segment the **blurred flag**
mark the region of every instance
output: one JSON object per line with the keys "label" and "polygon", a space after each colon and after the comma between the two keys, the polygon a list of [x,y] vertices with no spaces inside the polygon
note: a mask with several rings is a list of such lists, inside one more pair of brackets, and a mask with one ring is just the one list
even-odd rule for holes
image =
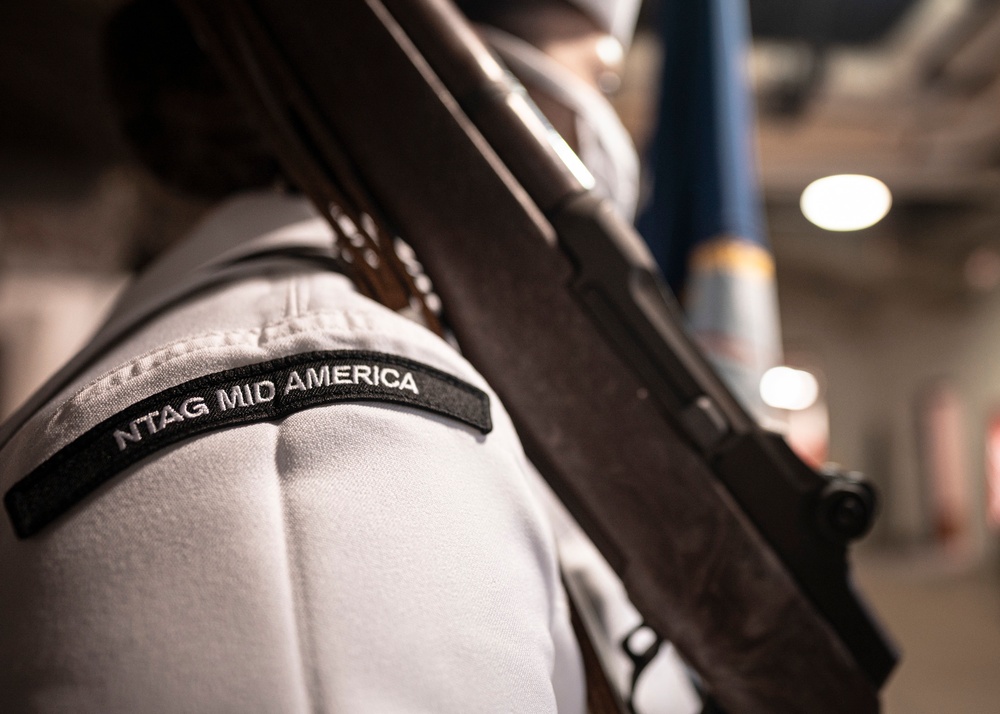
{"label": "blurred flag", "polygon": [[762,421],[772,422],[777,415],[760,400],[759,383],[763,372],[781,362],[781,344],[773,261],[766,240],[755,165],[752,104],[747,71],[750,32],[746,0],[661,0],[657,3],[664,54],[657,128],[649,159],[653,178],[651,197],[637,224],[671,286],[682,301],[692,335],[743,404]]}

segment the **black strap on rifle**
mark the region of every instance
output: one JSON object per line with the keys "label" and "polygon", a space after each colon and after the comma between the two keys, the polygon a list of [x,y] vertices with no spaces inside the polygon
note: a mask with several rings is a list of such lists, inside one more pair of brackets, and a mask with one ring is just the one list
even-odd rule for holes
{"label": "black strap on rifle", "polygon": [[597,654],[592,640],[583,622],[572,589],[566,588],[570,606],[571,620],[574,632],[579,643],[585,671],[588,714],[627,714],[634,711],[630,702],[626,705],[611,684]]}

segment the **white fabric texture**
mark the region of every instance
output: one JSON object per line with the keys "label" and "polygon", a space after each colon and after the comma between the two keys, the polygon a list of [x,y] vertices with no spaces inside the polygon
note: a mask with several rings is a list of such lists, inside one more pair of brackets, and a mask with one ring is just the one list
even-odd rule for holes
{"label": "white fabric texture", "polygon": [[[314,350],[363,349],[419,360],[489,392],[495,429],[486,436],[454,420],[397,405],[341,403],[309,409],[280,420],[222,429],[165,448],[115,477],[40,533],[18,541],[4,513],[0,536],[0,712],[584,712],[583,675],[557,567],[552,535],[509,418],[483,380],[444,340],[357,294],[341,275],[262,263],[259,276],[209,288],[159,314],[101,356],[19,430],[0,453],[2,492],[89,427],[148,396],[205,374]],[[329,230],[304,201],[270,194],[233,199],[126,293],[111,323],[148,312],[162,296],[194,283],[224,258],[279,245],[320,246],[330,239]]]}

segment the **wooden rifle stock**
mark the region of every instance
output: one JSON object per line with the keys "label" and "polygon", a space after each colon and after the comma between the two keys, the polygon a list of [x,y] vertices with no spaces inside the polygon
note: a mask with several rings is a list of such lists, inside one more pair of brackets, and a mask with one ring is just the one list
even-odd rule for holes
{"label": "wooden rifle stock", "polygon": [[650,626],[674,643],[702,677],[709,692],[727,711],[753,714],[877,712],[877,691],[895,664],[896,654],[849,585],[845,542],[863,531],[871,516],[872,494],[864,482],[814,473],[779,439],[762,431],[734,400],[680,329],[671,300],[639,239],[605,203],[583,189],[545,138],[545,130],[509,92],[498,66],[446,0],[180,0],[202,41],[262,120],[291,176],[328,215],[331,191],[314,185],[352,186],[353,209],[397,231],[415,248],[445,305],[446,317],[465,354],[495,388],[513,418],[529,456],[621,577],[633,601]]}

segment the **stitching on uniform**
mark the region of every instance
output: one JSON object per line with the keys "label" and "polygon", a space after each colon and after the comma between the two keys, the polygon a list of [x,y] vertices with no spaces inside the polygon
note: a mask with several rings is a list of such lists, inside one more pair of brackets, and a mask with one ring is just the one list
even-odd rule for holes
{"label": "stitching on uniform", "polygon": [[[345,310],[340,311],[321,310],[292,318],[287,317],[266,324],[261,327],[227,331],[213,331],[176,341],[139,355],[128,362],[102,374],[83,387],[63,402],[46,422],[46,429],[61,420],[96,388],[122,387],[130,381],[169,364],[175,360],[220,347],[237,345],[254,346],[245,339],[257,335],[256,346],[264,346],[271,341],[320,329],[332,334],[337,332],[362,331],[370,333],[375,331],[365,315]],[[311,319],[324,319],[342,320],[344,324],[332,326],[328,323],[317,325],[300,324]]]}
{"label": "stitching on uniform", "polygon": [[[161,367],[172,360],[196,354],[201,351],[221,346],[240,344],[238,338],[259,335],[257,345],[264,346],[268,341],[309,331],[316,326],[294,325],[291,321],[328,317],[347,317],[345,327],[373,332],[370,323],[353,321],[348,311],[337,312],[331,311],[318,311],[293,317],[286,317],[259,327],[228,331],[213,331],[182,339],[148,351],[119,366],[104,373],[93,380],[68,399],[67,402],[83,397],[98,386],[108,386],[107,381],[115,378],[119,373],[128,372],[124,381],[112,382],[112,386],[122,386],[130,379]],[[285,335],[266,334],[277,328],[291,328]],[[208,344],[200,344],[218,337],[224,341]],[[148,360],[154,360],[146,365],[141,364]]]}
{"label": "stitching on uniform", "polygon": [[177,341],[142,354],[126,363],[104,373],[89,383],[68,399],[67,403],[86,396],[97,387],[122,386],[132,379],[159,368],[174,360],[216,347],[237,344],[233,339],[243,336],[249,336],[261,332],[263,328],[248,328],[236,331],[203,333],[192,338]]}
{"label": "stitching on uniform", "polygon": [[[251,379],[271,370],[289,368],[294,370],[312,362],[324,359],[328,351],[303,353],[254,364],[237,367],[218,373],[204,375],[174,386],[150,396],[147,400],[155,398],[170,400],[172,395],[179,390],[198,389],[205,383],[213,384],[219,379]],[[331,356],[337,359],[376,359],[427,375],[478,398],[488,399],[488,395],[472,385],[467,384],[436,368],[402,357],[355,350],[336,350]],[[481,425],[465,416],[446,402],[437,401],[431,410],[447,415],[481,429]],[[109,420],[119,418],[120,414],[110,417],[73,440],[87,445],[101,436],[100,426],[108,426]],[[400,393],[392,395],[392,401],[422,408],[427,408],[427,401]],[[345,401],[360,401],[389,399],[387,395],[374,396],[363,393],[355,393]],[[291,414],[317,404],[310,403],[291,408]],[[145,402],[141,401],[133,404],[133,408]],[[407,388],[401,385],[399,389]]]}
{"label": "stitching on uniform", "polygon": [[[491,429],[488,395],[468,384],[463,391],[455,388],[447,374],[433,367],[390,354],[363,351],[337,350],[301,353],[198,377],[155,394],[102,421],[55,453],[12,487],[5,498],[20,537],[29,537],[77,503],[79,499],[135,463],[172,444],[192,436],[237,425],[279,419],[307,409],[336,402],[383,401],[410,404],[416,408],[452,417],[487,434]],[[183,417],[162,423],[158,430],[150,419],[160,413],[160,405],[178,403],[181,397],[187,397],[181,412],[195,395],[203,405],[206,393],[219,387],[219,410],[204,409],[190,418],[208,417],[147,442],[140,435],[137,424],[146,419],[149,437]],[[386,364],[406,370],[406,374],[394,384],[383,380],[380,386],[377,365],[373,384],[368,367],[362,376],[361,367],[350,363],[360,361],[382,362],[383,375],[390,371]],[[309,366],[308,373],[321,366],[326,377],[309,378],[309,386],[303,384],[297,372]],[[132,438],[120,429],[114,432],[119,451],[115,451],[105,437],[116,427],[130,421]],[[293,374],[303,392],[288,397],[291,386],[286,387],[279,402],[275,384],[293,385]],[[266,383],[269,396],[252,397],[249,381],[266,377],[275,380],[255,381],[254,388]],[[226,408],[222,397],[232,387],[232,394],[246,393],[246,398],[233,396]],[[419,392],[409,370],[421,373],[424,379]],[[393,391],[407,389],[407,378],[418,398]],[[338,381],[337,370],[353,370],[354,376],[343,375],[345,381]],[[162,413],[181,417],[174,407]],[[353,386],[315,391],[336,384]],[[142,442],[127,452],[126,442]]]}

